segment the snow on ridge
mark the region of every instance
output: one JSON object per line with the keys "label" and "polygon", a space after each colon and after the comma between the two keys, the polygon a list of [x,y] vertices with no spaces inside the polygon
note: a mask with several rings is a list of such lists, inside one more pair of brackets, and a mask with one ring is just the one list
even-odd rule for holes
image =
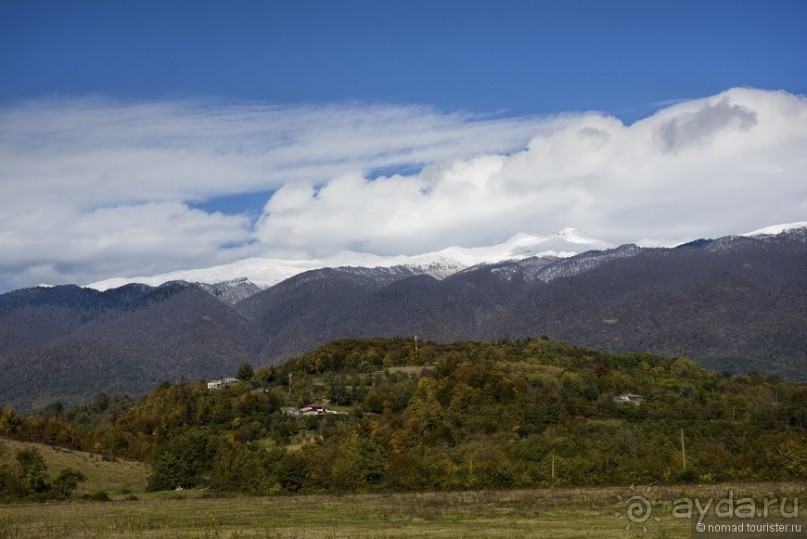
{"label": "snow on ridge", "polygon": [[771,235],[775,235],[795,229],[807,228],[807,221],[802,221],[793,223],[774,225],[766,227],[750,232],[742,234],[740,235],[745,237],[752,236]]}
{"label": "snow on ridge", "polygon": [[584,233],[572,227],[568,227],[553,233],[553,237],[560,238],[571,243],[584,244],[603,243],[599,240],[595,240]]}
{"label": "snow on ridge", "polygon": [[[227,264],[205,268],[175,271],[158,275],[127,278],[117,277],[95,282],[85,286],[102,291],[134,283],[157,287],[169,281],[184,281],[212,285],[246,280],[262,289],[268,288],[296,275],[311,270],[342,267],[367,268],[382,268],[405,267],[441,279],[474,266],[520,260],[533,257],[567,258],[589,251],[599,251],[616,248],[615,244],[592,238],[577,229],[569,227],[545,236],[524,232],[516,234],[499,244],[479,247],[467,247],[453,246],[437,251],[414,255],[387,256],[349,251],[344,251],[322,259],[307,259],[248,258]],[[742,235],[747,236],[774,235],[793,229],[807,228],[807,221],[765,227]],[[668,248],[683,243],[679,241],[646,239],[634,243],[642,247],[657,247]]]}
{"label": "snow on ridge", "polygon": [[544,236],[528,233],[516,234],[501,244],[470,248],[455,246],[432,252],[416,255],[386,256],[348,251],[344,251],[326,258],[306,260],[290,260],[256,257],[207,268],[175,271],[159,275],[128,278],[118,277],[95,282],[85,286],[102,291],[132,283],[139,283],[157,287],[166,282],[179,280],[207,284],[215,284],[242,279],[246,279],[261,288],[265,289],[305,271],[331,267],[342,267],[389,268],[397,266],[405,266],[441,279],[472,266],[535,257],[570,257],[586,251],[613,248],[614,244],[591,238],[573,228],[566,228],[549,236]]}

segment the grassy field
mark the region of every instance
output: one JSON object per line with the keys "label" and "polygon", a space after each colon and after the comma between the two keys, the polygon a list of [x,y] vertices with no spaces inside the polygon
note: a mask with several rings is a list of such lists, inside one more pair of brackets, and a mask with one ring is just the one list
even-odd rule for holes
{"label": "grassy field", "polygon": [[140,496],[144,493],[150,468],[144,463],[120,460],[110,460],[98,455],[39,444],[20,442],[0,438],[0,463],[11,464],[17,451],[24,448],[35,447],[40,451],[48,467],[49,475],[54,479],[64,468],[71,468],[80,471],[87,479],[80,483],[75,493],[76,497],[104,490],[113,500],[133,495]]}
{"label": "grassy field", "polygon": [[[672,501],[682,496],[721,499],[732,489],[736,497],[749,496],[759,499],[769,496],[803,497],[807,492],[802,484],[746,484],[678,487],[653,487],[652,492],[624,487],[532,489],[528,490],[412,493],[209,498],[196,491],[161,493],[152,498],[132,501],[0,505],[0,538],[120,538],[153,537],[296,538],[469,537],[513,538],[517,537],[556,538],[591,537],[607,538],[628,537],[690,537],[690,520],[672,517]],[[643,494],[653,501],[652,517],[643,524],[631,523],[627,516],[625,499],[634,494]]]}
{"label": "grassy field", "polygon": [[[89,479],[81,485],[78,495],[105,490],[113,501],[104,502],[81,501],[0,505],[0,538],[205,538],[355,538],[420,537],[512,538],[521,537],[550,538],[691,537],[689,519],[673,518],[673,500],[683,497],[720,500],[731,490],[735,497],[807,499],[807,484],[751,483],[638,487],[556,488],[459,492],[389,493],[336,495],[292,495],[265,497],[211,497],[209,491],[199,490],[145,493],[148,466],[124,461],[110,462],[91,454],[54,449],[38,445],[54,477],[64,466],[78,469]],[[641,523],[629,521],[627,510],[630,497],[644,495],[652,505],[652,517]],[[2,439],[3,450],[0,461],[9,462],[15,450],[29,445]]]}
{"label": "grassy field", "polygon": [[[372,537],[624,537],[627,518],[615,516],[615,508],[601,500],[585,500],[586,494],[565,489],[561,494],[566,500],[559,504],[552,500],[552,493],[543,491],[347,495],[342,497],[324,495],[284,496],[264,498],[173,499],[99,503],[93,502],[15,505],[0,508],[0,537],[82,538],[87,537],[125,538],[134,537],[260,537],[295,538]],[[670,538],[688,535],[687,523],[668,520],[656,526]]]}

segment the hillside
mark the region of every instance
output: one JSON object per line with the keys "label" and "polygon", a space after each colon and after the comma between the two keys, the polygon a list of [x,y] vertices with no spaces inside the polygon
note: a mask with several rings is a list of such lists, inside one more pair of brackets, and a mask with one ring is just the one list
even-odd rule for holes
{"label": "hillside", "polygon": [[[733,377],[706,370],[687,358],[667,359],[647,354],[605,354],[546,339],[477,343],[442,344],[401,339],[364,339],[333,342],[277,368],[239,368],[240,381],[223,389],[211,389],[199,382],[159,385],[143,401],[100,419],[94,414],[108,409],[96,403],[74,409],[48,410],[22,417],[0,409],[0,433],[82,449],[89,445],[104,454],[150,461],[149,490],[201,487],[255,493],[510,488],[558,485],[597,485],[807,479],[804,455],[807,449],[807,387],[757,375]],[[681,455],[681,435],[686,445],[686,465]]]}
{"label": "hillside", "polygon": [[26,406],[42,406],[58,400],[69,403],[82,401],[101,391],[116,393],[143,393],[164,380],[197,379],[229,372],[240,363],[251,359],[260,347],[250,323],[201,288],[184,283],[173,283],[156,288],[134,285],[103,292],[71,286],[21,290],[0,296],[0,368],[5,373],[0,382],[0,392],[4,402]]}
{"label": "hillside", "polygon": [[[443,342],[467,339],[486,340],[546,335],[609,352],[648,351],[670,356],[686,355],[717,369],[739,372],[754,370],[804,380],[807,369],[807,272],[807,231],[800,229],[775,236],[733,237],[695,242],[675,249],[640,249],[632,245],[563,259],[530,259],[471,268],[439,281],[426,276],[403,279],[381,286],[376,282],[357,283],[337,293],[323,285],[326,276],[302,281],[287,281],[240,303],[235,307],[254,322],[266,343],[261,353],[261,362],[277,362],[337,338],[412,335]],[[287,305],[313,305],[303,316],[289,315]],[[337,273],[343,280],[351,271],[344,268]]]}
{"label": "hillside", "polygon": [[257,294],[243,281],[215,286],[175,282],[156,287],[129,285],[103,292],[71,286],[27,289],[0,295],[0,367],[6,375],[0,381],[0,404],[29,408],[56,402],[77,403],[101,391],[141,394],[160,382],[217,378],[243,364],[276,365],[331,341],[344,338],[414,336],[440,343],[548,336],[606,352],[651,352],[671,357],[686,356],[721,371],[773,374],[804,381],[807,373],[807,229],[797,228],[772,235],[701,240],[672,249],[650,249],[630,245],[563,258],[535,257],[471,267],[440,279],[406,266],[324,268],[301,273]]}
{"label": "hillside", "polygon": [[0,438],[0,466],[13,466],[15,453],[22,450],[34,450],[41,453],[51,479],[57,477],[62,470],[70,469],[78,471],[84,478],[78,485],[72,496],[76,497],[91,497],[100,492],[106,493],[110,499],[124,499],[130,496],[143,496],[149,472],[149,466],[142,462],[106,458],[98,454],[62,448],[52,445],[19,441]]}

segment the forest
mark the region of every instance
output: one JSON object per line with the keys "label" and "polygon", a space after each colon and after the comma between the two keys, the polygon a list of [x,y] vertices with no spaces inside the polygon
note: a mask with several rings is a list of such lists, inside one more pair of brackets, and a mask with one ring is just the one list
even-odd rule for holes
{"label": "forest", "polygon": [[[379,339],[338,340],[279,366],[242,365],[233,375],[238,381],[219,389],[210,389],[204,380],[162,384],[143,397],[99,394],[83,405],[68,407],[57,403],[27,414],[0,407],[0,436],[90,452],[108,459],[137,459],[150,465],[149,490],[203,487],[215,492],[239,492],[255,494],[435,490],[634,484],[807,479],[807,385],[752,373],[736,376],[708,371],[689,358],[668,359],[644,353],[606,354],[544,338],[439,344],[406,338]],[[66,498],[81,478],[74,474],[50,480],[35,455],[17,455],[15,464],[0,466],[0,500]],[[614,398],[627,393],[643,396],[641,403],[619,402]],[[314,402],[322,407],[319,414],[300,412]],[[34,468],[40,483],[29,478]]]}

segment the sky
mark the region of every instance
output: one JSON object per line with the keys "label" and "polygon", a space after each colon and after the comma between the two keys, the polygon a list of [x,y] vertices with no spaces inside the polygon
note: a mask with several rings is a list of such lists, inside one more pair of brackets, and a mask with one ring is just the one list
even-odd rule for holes
{"label": "sky", "polygon": [[498,243],[519,232],[545,234],[570,226],[612,243],[664,244],[745,232],[773,224],[807,220],[807,1],[769,1],[515,1],[324,1],[91,1],[0,0],[0,292],[38,284],[90,283],[97,280],[211,266],[254,256],[306,259],[351,250],[385,255],[422,253],[455,245],[470,247]]}

